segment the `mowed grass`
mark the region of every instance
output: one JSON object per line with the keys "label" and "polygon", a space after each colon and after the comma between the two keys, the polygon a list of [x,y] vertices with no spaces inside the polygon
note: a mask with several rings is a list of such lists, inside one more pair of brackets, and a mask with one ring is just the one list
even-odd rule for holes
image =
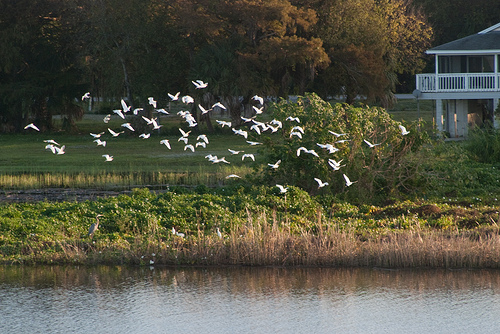
{"label": "mowed grass", "polygon": [[[108,185],[138,185],[163,183],[168,184],[202,184],[213,185],[225,182],[225,175],[237,174],[243,177],[252,172],[254,165],[265,163],[258,153],[259,146],[250,146],[242,136],[235,135],[229,128],[217,129],[216,134],[206,134],[210,141],[206,148],[199,146],[194,151],[184,150],[185,144],[178,140],[181,135],[179,126],[186,131],[190,130],[180,117],[170,116],[163,119],[161,132],[150,131],[151,137],[146,140],[139,137],[140,131],[132,132],[121,127],[123,120],[114,118],[108,125],[102,122],[103,115],[88,115],[81,121],[76,123],[77,133],[68,134],[62,131],[43,133],[27,130],[21,134],[5,135],[0,136],[0,144],[2,148],[2,158],[0,162],[0,187],[4,188],[69,187],[104,187]],[[65,146],[65,154],[57,155],[44,148],[50,138]],[[248,159],[241,161],[241,155],[232,155],[227,148],[255,154],[256,163]],[[205,158],[209,154],[224,157],[231,164],[213,164]],[[97,146],[89,132],[96,133],[105,132],[100,139],[108,141],[106,147]],[[189,144],[195,145],[197,136],[203,132],[193,130],[189,137]],[[125,133],[113,138],[108,131],[108,127],[116,131],[125,130]],[[169,139],[171,146],[171,150],[159,142],[163,139]],[[105,162],[104,153],[113,156],[114,160],[110,162]],[[256,136],[252,140],[260,140]],[[55,124],[57,129],[58,123],[56,119]]]}

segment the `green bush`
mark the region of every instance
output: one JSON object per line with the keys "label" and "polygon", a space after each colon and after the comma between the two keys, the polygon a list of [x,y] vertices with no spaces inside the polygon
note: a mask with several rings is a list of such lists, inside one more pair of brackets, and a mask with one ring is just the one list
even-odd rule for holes
{"label": "green bush", "polygon": [[[426,133],[418,130],[418,124],[414,123],[405,125],[410,133],[403,136],[399,128],[400,122],[394,121],[384,108],[341,104],[332,105],[313,94],[308,94],[294,102],[282,100],[272,107],[273,116],[283,124],[280,140],[265,140],[263,149],[269,162],[282,161],[278,169],[264,168],[262,175],[264,180],[269,184],[278,183],[298,186],[313,194],[342,193],[347,200],[363,201],[377,197],[397,196],[402,192],[411,192],[418,177],[418,161],[410,158],[430,139]],[[328,164],[328,159],[334,159],[346,166],[335,172]],[[301,126],[305,132],[301,138],[289,135],[294,126]],[[320,158],[303,152],[297,157],[297,151],[301,146],[309,150],[313,148]],[[333,154],[324,149],[319,147],[317,144],[331,144],[339,150]],[[330,183],[328,187],[319,189],[314,177]],[[356,183],[348,189],[345,185],[344,173]],[[287,120],[289,116],[298,117],[301,123]],[[378,145],[371,149],[364,140]],[[337,138],[332,132],[346,135]],[[346,142],[336,142],[346,138]]]}

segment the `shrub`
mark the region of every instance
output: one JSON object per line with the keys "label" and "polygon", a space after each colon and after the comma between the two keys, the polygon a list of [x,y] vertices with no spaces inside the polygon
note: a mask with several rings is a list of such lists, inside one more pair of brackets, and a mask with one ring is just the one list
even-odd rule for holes
{"label": "shrub", "polygon": [[[313,194],[320,193],[343,193],[344,197],[358,201],[372,198],[377,195],[382,197],[396,196],[401,192],[411,191],[417,177],[418,161],[410,159],[413,153],[418,151],[428,139],[427,133],[418,130],[418,123],[413,123],[406,126],[410,133],[403,136],[399,128],[400,122],[394,121],[384,108],[341,104],[332,105],[313,94],[308,94],[294,102],[282,100],[271,107],[274,117],[282,122],[281,137],[278,141],[264,140],[264,151],[268,161],[282,160],[278,169],[264,168],[262,175],[264,180],[270,184],[277,183],[299,186]],[[301,126],[305,132],[302,138],[289,135],[294,126]],[[340,161],[344,167],[337,171],[333,170],[328,163],[329,158]],[[297,157],[297,151],[301,146],[309,150],[313,148],[320,158],[303,152]],[[338,151],[330,154],[326,149],[320,148],[317,144],[332,144]],[[315,177],[328,182],[330,186],[320,189],[314,180]],[[343,173],[356,182],[352,187],[346,188]],[[289,116],[298,117],[301,123],[287,120]],[[378,145],[371,148],[363,141],[365,140]],[[332,132],[346,135],[336,137]],[[338,142],[344,139],[348,141]]]}

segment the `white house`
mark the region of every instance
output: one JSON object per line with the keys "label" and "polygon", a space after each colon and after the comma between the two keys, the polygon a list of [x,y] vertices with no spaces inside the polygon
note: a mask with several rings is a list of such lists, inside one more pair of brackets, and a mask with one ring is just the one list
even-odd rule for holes
{"label": "white house", "polygon": [[430,49],[425,53],[435,55],[435,73],[417,74],[416,79],[416,89],[413,93],[420,99],[435,100],[436,106],[436,130],[448,132],[451,137],[465,137],[470,126],[479,125],[490,120],[496,127],[500,127],[500,118],[496,119],[494,112],[498,105],[500,97],[500,22],[480,32]]}

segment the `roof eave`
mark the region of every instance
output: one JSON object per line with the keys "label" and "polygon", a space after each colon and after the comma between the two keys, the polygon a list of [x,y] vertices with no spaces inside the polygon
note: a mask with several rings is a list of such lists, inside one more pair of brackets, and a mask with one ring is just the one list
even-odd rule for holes
{"label": "roof eave", "polygon": [[425,51],[427,55],[428,54],[433,55],[431,54],[440,55],[485,55],[496,54],[500,54],[500,49],[482,50],[431,50],[433,49]]}

